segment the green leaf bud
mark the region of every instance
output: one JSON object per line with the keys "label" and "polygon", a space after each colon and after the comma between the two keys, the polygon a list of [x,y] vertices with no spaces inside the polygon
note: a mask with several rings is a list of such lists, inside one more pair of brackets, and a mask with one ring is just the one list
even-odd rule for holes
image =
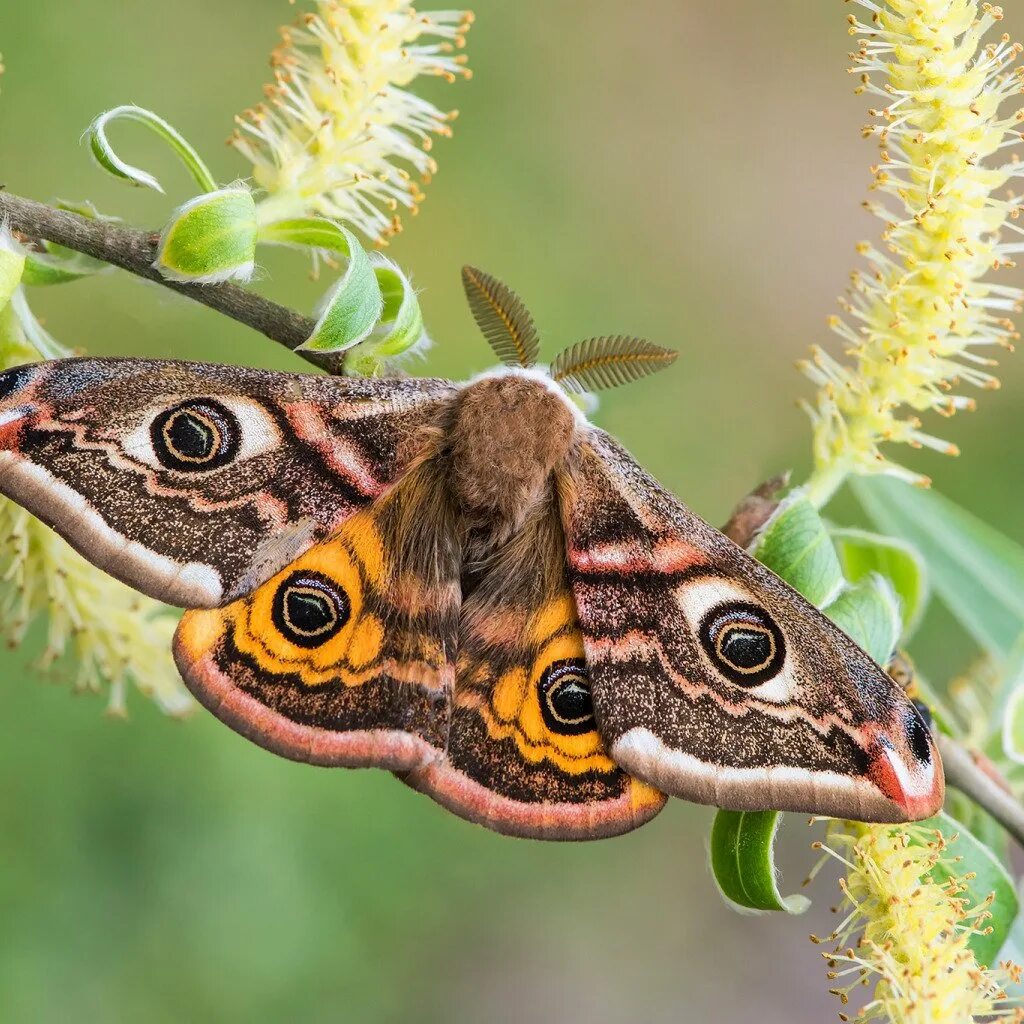
{"label": "green leaf bud", "polygon": [[160,237],[158,257],[153,265],[165,279],[180,282],[206,284],[235,280],[248,282],[254,272],[257,235],[256,210],[251,193],[246,187],[234,186],[194,197],[176,210]]}

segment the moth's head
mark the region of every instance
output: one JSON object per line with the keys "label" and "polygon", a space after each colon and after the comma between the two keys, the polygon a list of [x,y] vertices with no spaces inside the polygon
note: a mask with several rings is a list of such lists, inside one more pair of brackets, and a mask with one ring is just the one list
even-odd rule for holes
{"label": "moth's head", "polygon": [[467,265],[462,272],[464,288],[475,320],[494,352],[506,367],[544,377],[556,384],[557,389],[576,397],[628,383],[672,365],[678,354],[637,338],[620,335],[595,337],[576,343],[558,355],[546,369],[539,366],[539,335],[532,317],[522,300],[515,292],[492,276]]}

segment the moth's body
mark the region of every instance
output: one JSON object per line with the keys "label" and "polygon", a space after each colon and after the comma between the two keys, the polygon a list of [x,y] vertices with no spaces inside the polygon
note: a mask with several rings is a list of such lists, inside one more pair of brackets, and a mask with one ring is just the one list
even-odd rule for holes
{"label": "moth's body", "polygon": [[[887,822],[927,816],[942,804],[943,774],[928,730],[906,696],[867,656],[791,589],[657,485],[615,441],[588,423],[557,382],[535,369],[502,369],[468,382],[311,377],[199,364],[134,360],[66,360],[0,373],[0,490],[43,518],[96,564],[153,597],[189,608],[174,640],[178,667],[197,699],[238,732],[278,754],[323,766],[383,766],[462,816],[511,834],[558,839],[596,838],[629,830],[656,815],[668,794],[737,809],[788,809]],[[658,359],[654,348],[612,338],[613,352]],[[586,342],[581,350],[593,366],[609,361]],[[531,340],[520,331],[514,337],[530,362]]]}
{"label": "moth's body", "polygon": [[451,433],[453,485],[463,512],[502,539],[519,530],[551,490],[554,470],[567,456],[582,417],[565,394],[545,375],[537,371],[502,369],[485,375],[465,385],[453,401],[453,422]]}

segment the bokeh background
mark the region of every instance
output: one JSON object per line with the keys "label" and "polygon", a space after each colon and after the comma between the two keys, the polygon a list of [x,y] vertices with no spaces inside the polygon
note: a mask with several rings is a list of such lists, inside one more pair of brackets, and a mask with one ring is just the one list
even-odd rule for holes
{"label": "bokeh background", "polygon": [[[815,885],[816,905],[806,918],[738,917],[719,902],[704,862],[710,811],[674,801],[648,828],[610,842],[557,846],[501,838],[450,816],[382,773],[315,770],[274,759],[203,714],[172,722],[135,695],[128,723],[104,718],[104,698],[41,682],[31,671],[32,646],[0,656],[0,1022],[368,1022],[757,1021],[767,1024],[836,1019],[819,954],[806,934],[827,931],[832,881]],[[599,420],[707,520],[720,523],[749,487],[781,469],[808,470],[809,426],[794,402],[811,391],[792,366],[811,343],[829,339],[824,324],[854,262],[853,242],[878,230],[860,208],[875,151],[857,131],[867,115],[846,71],[846,8],[837,0],[711,5],[690,0],[476,0],[477,24],[469,39],[474,81],[428,92],[462,111],[454,140],[437,146],[441,169],[423,211],[392,249],[417,282],[436,346],[428,370],[463,377],[490,362],[461,298],[458,267],[470,261],[508,280],[528,299],[551,352],[591,333],[634,332],[682,351],[672,371],[604,398]],[[128,5],[110,0],[1,1],[0,42],[8,70],[0,83],[0,182],[35,199],[83,199],[151,227],[189,193],[183,174],[139,132],[116,132],[130,159],[163,169],[168,200],[122,187],[94,168],[78,138],[96,112],[129,101],[156,109],[188,134],[224,181],[248,170],[223,144],[235,113],[259,99],[276,26],[296,13],[284,0],[192,0]],[[162,355],[298,369],[299,362],[261,337],[156,288],[116,275],[34,296],[34,304],[58,338],[100,354]],[[979,413],[940,427],[964,448],[962,459],[914,458],[943,491],[1022,541],[1020,432],[1024,422],[1024,359],[1005,361],[1002,392],[984,396]],[[917,638],[915,655],[934,678],[947,678],[974,657],[969,645],[936,609]],[[298,256],[268,258],[262,286],[279,300],[310,309],[318,293]],[[782,846],[786,882],[796,886],[813,859],[803,820],[791,817]],[[1006,25],[1019,36],[1024,14],[1010,8]],[[834,512],[855,522],[857,507],[840,501]]]}

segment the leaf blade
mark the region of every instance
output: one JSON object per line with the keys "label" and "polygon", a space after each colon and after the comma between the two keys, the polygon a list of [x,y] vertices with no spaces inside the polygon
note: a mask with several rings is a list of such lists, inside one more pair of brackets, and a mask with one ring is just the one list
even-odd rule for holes
{"label": "leaf blade", "polygon": [[127,120],[142,124],[166,142],[178,157],[203,193],[214,192],[217,188],[216,181],[198,153],[177,129],[154,112],[135,105],[122,105],[104,112],[94,119],[86,131],[86,135],[92,154],[100,166],[114,176],[134,185],[149,188],[162,193],[164,189],[156,177],[141,169],[130,165],[119,157],[107,139],[107,126],[115,120]]}
{"label": "leaf blade", "polygon": [[349,262],[344,274],[324,296],[313,333],[297,350],[324,353],[346,352],[367,338],[379,322],[384,304],[379,283],[369,256],[352,233],[344,228],[339,228],[347,244]]}
{"label": "leaf blade", "polygon": [[810,899],[801,895],[782,896],[777,884],[774,865],[774,846],[781,815],[775,811],[743,812],[720,810],[713,824],[710,845],[710,859],[715,880],[721,894],[727,901],[742,909],[760,911],[780,911],[795,915],[803,913],[810,905]]}
{"label": "leaf blade", "polygon": [[877,573],[889,580],[900,599],[904,638],[908,637],[918,625],[928,598],[927,567],[919,552],[908,542],[852,528],[832,529],[831,533],[846,578],[854,584]]}
{"label": "leaf blade", "polygon": [[845,586],[841,566],[828,530],[812,503],[798,491],[785,499],[760,533],[753,550],[755,557],[791,585],[816,606],[821,607],[833,601]]}
{"label": "leaf blade", "polygon": [[849,636],[881,667],[889,664],[898,643],[902,627],[898,599],[888,579],[877,574],[866,578],[847,589],[833,602],[823,609],[824,614]]}
{"label": "leaf blade", "polygon": [[916,489],[904,483],[879,477],[852,481],[854,493],[869,517],[882,532],[895,535],[913,544],[928,565],[934,592],[982,647],[1001,660],[1007,657],[1024,628],[1024,548],[948,499],[931,490]]}

